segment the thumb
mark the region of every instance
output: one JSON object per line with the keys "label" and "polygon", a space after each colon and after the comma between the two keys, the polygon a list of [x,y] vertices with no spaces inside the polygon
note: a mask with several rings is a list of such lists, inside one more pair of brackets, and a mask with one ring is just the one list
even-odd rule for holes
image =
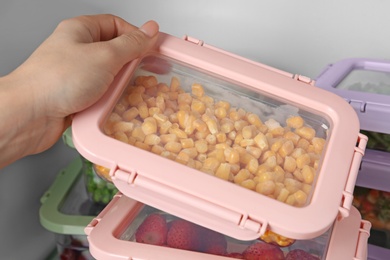
{"label": "thumb", "polygon": [[158,24],[154,21],[148,21],[139,28],[127,33],[121,35],[109,41],[113,57],[117,62],[122,61],[120,63],[124,64],[138,57],[144,53],[152,47],[157,42],[159,28]]}

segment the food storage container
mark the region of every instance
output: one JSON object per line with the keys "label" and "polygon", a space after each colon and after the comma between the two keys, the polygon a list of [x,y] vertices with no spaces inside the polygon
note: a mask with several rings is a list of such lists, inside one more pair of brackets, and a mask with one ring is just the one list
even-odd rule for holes
{"label": "food storage container", "polygon": [[214,259],[261,259],[312,260],[327,259],[331,260],[362,259],[367,259],[367,239],[369,235],[370,223],[366,221],[362,221],[359,212],[352,206],[349,216],[341,220],[336,220],[326,232],[315,238],[308,240],[296,240],[292,244],[283,247],[273,244],[269,244],[259,240],[247,241],[237,240],[170,215],[148,206],[122,195],[118,193],[107,207],[97,217],[93,219],[85,230],[88,235],[91,254],[98,259],[195,259],[209,260]]}
{"label": "food storage container", "polygon": [[191,37],[177,38],[160,32],[157,44],[149,52],[125,66],[115,79],[111,87],[99,101],[87,109],[75,115],[72,126],[73,141],[77,150],[89,161],[110,169],[109,176],[118,190],[128,197],[199,225],[240,240],[253,240],[272,232],[291,239],[311,239],[319,236],[329,229],[337,217],[344,218],[349,216],[357,173],[366,146],[367,138],[359,133],[360,126],[356,113],[342,98],[330,92],[314,87],[312,79],[299,75],[295,75],[227,53]]}
{"label": "food storage container", "polygon": [[388,119],[390,111],[390,61],[386,60],[372,59],[353,58],[340,61],[326,66],[316,79],[316,85],[322,88],[335,93],[339,95],[349,102],[356,111],[361,122],[361,132],[365,134],[368,138],[367,148],[357,177],[354,204],[361,212],[363,218],[372,222],[372,227],[368,250],[370,259],[380,260],[381,259],[387,259],[390,254],[389,237],[390,226],[386,225],[390,220],[389,210],[390,206],[389,200],[390,184],[390,124]]}
{"label": "food storage container", "polygon": [[41,206],[39,211],[40,221],[43,227],[55,234],[58,254],[61,259],[94,259],[89,252],[89,246],[87,238],[83,230],[93,218],[102,210],[102,206],[98,206],[90,201],[86,192],[84,182],[81,159],[77,158],[58,174],[54,182],[41,198]]}
{"label": "food storage container", "polygon": [[[95,164],[82,157],[83,166],[83,170],[85,181],[84,181],[88,196],[91,201],[95,203],[103,205],[107,205],[112,198],[118,191],[114,185],[106,181],[110,179],[109,173],[109,169]],[[68,146],[75,149],[72,139],[72,131],[70,126],[62,136],[63,142]]]}

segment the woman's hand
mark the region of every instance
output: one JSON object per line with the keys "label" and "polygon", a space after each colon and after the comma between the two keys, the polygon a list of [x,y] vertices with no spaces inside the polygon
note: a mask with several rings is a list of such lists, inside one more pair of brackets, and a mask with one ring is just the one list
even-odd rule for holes
{"label": "woman's hand", "polygon": [[23,64],[10,74],[0,79],[0,118],[2,125],[0,132],[0,167],[10,163],[24,156],[41,152],[52,146],[70,124],[70,116],[88,107],[100,99],[108,88],[119,71],[125,64],[141,55],[154,45],[157,39],[158,31],[158,24],[151,20],[138,28],[115,16],[109,15],[96,15],[94,16],[83,16],[70,19],[61,22],[51,35],[45,40]]}

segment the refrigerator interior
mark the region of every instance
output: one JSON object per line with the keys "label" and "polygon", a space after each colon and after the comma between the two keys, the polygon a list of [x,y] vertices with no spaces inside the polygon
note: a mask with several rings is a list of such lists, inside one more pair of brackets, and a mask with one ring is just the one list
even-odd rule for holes
{"label": "refrigerator interior", "polygon": [[[34,1],[19,0],[0,3],[0,31],[3,35],[0,39],[0,76],[9,73],[25,60],[32,52],[53,30],[61,20],[81,14],[113,13],[138,26],[151,18],[159,22],[161,31],[180,37],[186,34],[195,37],[220,48],[291,73],[314,78],[326,64],[348,57],[364,57],[390,59],[389,49],[390,39],[383,30],[383,26],[390,23],[389,9],[390,3],[383,1],[313,1],[305,0],[298,2],[274,1],[239,1],[227,0],[186,2],[177,0],[159,1],[148,0],[140,1],[124,1],[116,2],[100,0],[58,1],[38,0]],[[40,226],[38,213],[40,205],[39,199],[55,179],[57,172],[78,156],[76,151],[65,146],[61,140],[55,146],[43,153],[22,159],[0,170],[0,234],[0,251],[3,259],[45,259],[55,246],[54,235]]]}

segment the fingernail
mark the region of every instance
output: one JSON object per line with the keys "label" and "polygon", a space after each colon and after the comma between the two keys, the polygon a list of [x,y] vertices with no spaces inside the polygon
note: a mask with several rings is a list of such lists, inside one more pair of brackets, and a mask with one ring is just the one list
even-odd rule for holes
{"label": "fingernail", "polygon": [[159,28],[158,24],[154,21],[148,21],[138,29],[145,33],[148,37],[152,37],[156,35],[158,33],[159,29]]}

